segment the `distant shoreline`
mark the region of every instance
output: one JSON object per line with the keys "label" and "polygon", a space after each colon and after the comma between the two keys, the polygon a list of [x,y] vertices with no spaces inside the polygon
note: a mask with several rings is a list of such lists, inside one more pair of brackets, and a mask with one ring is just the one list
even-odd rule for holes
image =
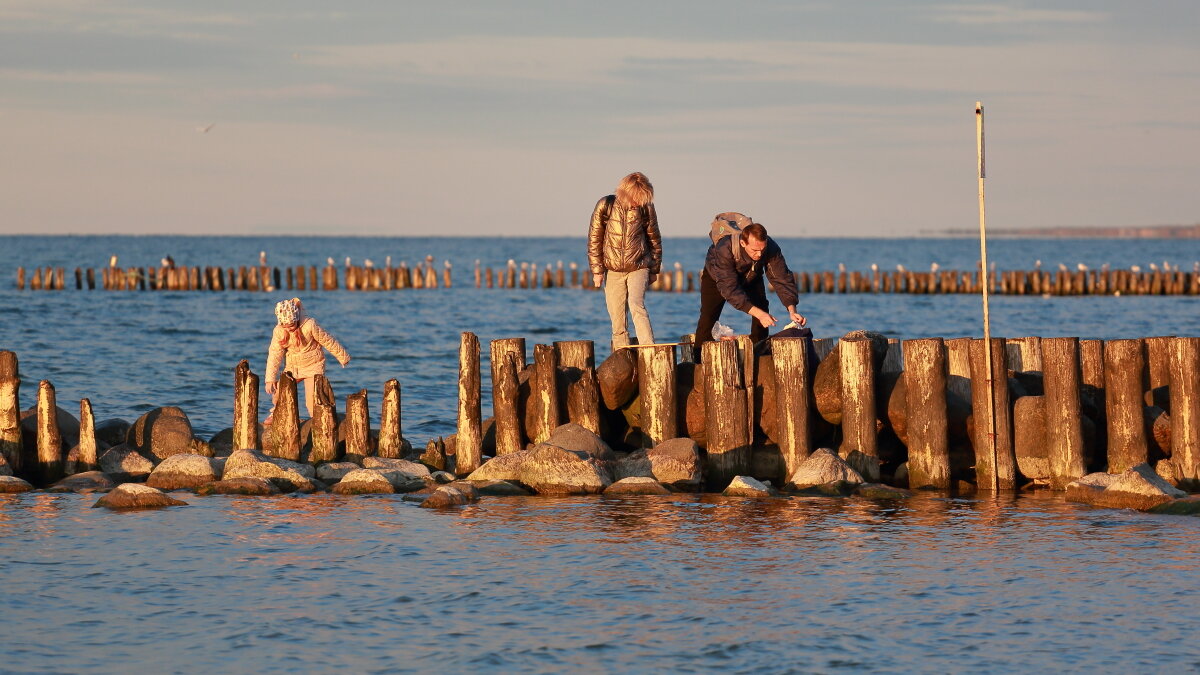
{"label": "distant shoreline", "polygon": [[[994,229],[989,231],[990,236],[1012,238],[1118,238],[1141,239],[1193,239],[1200,238],[1200,224],[1190,225],[1139,226],[1100,227],[1058,227],[1040,228]],[[977,236],[979,231],[970,229],[950,229],[940,233],[946,236]]]}

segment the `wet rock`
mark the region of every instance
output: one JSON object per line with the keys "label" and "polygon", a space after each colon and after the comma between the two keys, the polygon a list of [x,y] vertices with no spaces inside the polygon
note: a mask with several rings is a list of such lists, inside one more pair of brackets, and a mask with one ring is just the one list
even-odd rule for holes
{"label": "wet rock", "polygon": [[110,418],[94,424],[94,436],[98,443],[102,442],[110,447],[124,443],[131,425],[127,420],[116,418]]}
{"label": "wet rock", "polygon": [[347,474],[331,489],[333,493],[343,495],[376,494],[394,494],[396,490],[391,481],[378,470],[368,469],[358,469]]}
{"label": "wet rock", "polygon": [[483,480],[479,481],[470,481],[477,489],[480,495],[495,496],[528,496],[532,493],[520,486],[506,481],[498,480]]}
{"label": "wet rock", "polygon": [[768,485],[748,476],[735,476],[729,485],[721,494],[725,496],[732,496],[758,498],[778,496],[778,491]]}
{"label": "wet rock", "polygon": [[101,454],[98,459],[100,470],[107,474],[115,481],[123,483],[143,481],[149,476],[155,465],[151,461],[126,444],[120,444],[109,449]]}
{"label": "wet rock", "polygon": [[642,476],[631,476],[619,480],[611,484],[603,492],[607,495],[664,495],[671,494],[671,490],[653,478]]}
{"label": "wet rock", "polygon": [[100,471],[89,471],[71,475],[57,482],[46,491],[53,492],[68,492],[84,494],[94,492],[106,492],[111,490],[117,485],[108,475]]}
{"label": "wet rock", "polygon": [[827,448],[820,448],[812,453],[797,469],[788,481],[788,488],[799,490],[820,486],[829,486],[837,493],[842,493],[845,486],[854,486],[864,482],[862,476],[844,460],[833,451]]}
{"label": "wet rock", "polygon": [[611,410],[617,410],[632,400],[637,391],[637,367],[636,356],[633,349],[620,349],[615,351],[599,365],[596,371],[597,381],[603,405]]}
{"label": "wet rock", "polygon": [[218,432],[209,439],[208,443],[213,457],[228,457],[233,451],[233,428],[229,427]]}
{"label": "wet rock", "polygon": [[1162,478],[1174,487],[1178,487],[1183,478],[1182,473],[1177,465],[1169,459],[1160,460],[1154,464],[1155,472]]}
{"label": "wet rock", "polygon": [[315,469],[308,465],[268,456],[256,450],[235,450],[226,461],[222,477],[226,480],[245,477],[255,477],[264,478],[274,483],[284,492],[313,492],[317,487],[309,480],[315,477]]}
{"label": "wet rock", "polygon": [[468,494],[453,485],[444,485],[439,487],[421,502],[420,508],[445,508],[465,505],[477,500],[472,500]]}
{"label": "wet rock", "polygon": [[329,483],[334,483],[338,482],[351,472],[360,469],[358,465],[351,462],[333,462],[320,465],[316,469],[316,478]]}
{"label": "wet rock", "polygon": [[496,457],[484,463],[466,478],[473,482],[492,480],[515,482],[521,482],[521,467],[529,454],[529,450],[522,450],[517,452]]}
{"label": "wet rock", "polygon": [[0,452],[0,476],[12,476],[13,474],[11,467],[8,462],[5,456]]}
{"label": "wet rock", "polygon": [[35,488],[25,480],[9,475],[2,475],[0,478],[0,494],[13,494],[31,491]]}
{"label": "wet rock", "polygon": [[1110,508],[1126,508],[1146,511],[1165,503],[1186,497],[1186,493],[1172,486],[1160,476],[1147,464],[1140,464],[1120,474],[1090,474],[1067,485],[1066,492],[1066,500]]}
{"label": "wet rock", "polygon": [[[69,412],[60,407],[56,407],[56,416],[62,441],[62,449],[64,453],[79,443],[80,424],[77,418]],[[37,449],[37,432],[38,416],[36,404],[20,413],[20,424],[22,428],[22,437],[26,452],[31,453],[31,456],[36,457]],[[35,381],[34,391],[36,397],[37,387]]]}
{"label": "wet rock", "polygon": [[436,482],[444,484],[453,482],[458,479],[455,475],[445,471],[436,471],[431,473],[430,477],[436,481]]}
{"label": "wet rock", "polygon": [[220,495],[265,496],[277,495],[281,493],[280,489],[273,483],[265,478],[251,477],[242,477],[207,483],[197,489],[196,493],[201,496]]}
{"label": "wet rock", "polygon": [[1014,449],[1020,474],[1032,480],[1046,481],[1051,478],[1046,432],[1044,395],[1024,396],[1014,402]]}
{"label": "wet rock", "polygon": [[[577,453],[548,444],[542,443],[529,450],[520,464],[519,482],[529,487],[539,494],[571,495],[580,494],[599,494],[613,481],[608,471],[593,458],[582,452]],[[472,473],[472,480],[476,479]]]}
{"label": "wet rock", "polygon": [[1193,516],[1200,515],[1200,496],[1189,496],[1172,500],[1155,506],[1148,510],[1152,513],[1172,515],[1189,515]]}
{"label": "wet rock", "polygon": [[913,493],[907,490],[876,483],[863,483],[856,487],[853,493],[857,496],[867,499],[878,500],[885,500],[906,499],[912,497]]}
{"label": "wet rock", "polygon": [[446,471],[453,468],[453,462],[447,458],[445,442],[440,438],[435,440],[431,439],[428,443],[425,452],[420,455],[420,462],[434,471]]}
{"label": "wet rock", "polygon": [[148,486],[166,491],[179,490],[192,490],[217,479],[217,475],[209,458],[194,454],[175,454],[162,461],[151,473],[146,482]]}
{"label": "wet rock", "polygon": [[689,438],[677,438],[665,441],[650,449],[640,449],[617,461],[614,468],[614,477],[618,480],[631,477],[648,477],[677,490],[691,492],[698,491],[702,484],[702,466],[699,448],[695,442]]}
{"label": "wet rock", "polygon": [[192,443],[193,433],[190,421],[184,411],[177,407],[169,406],[156,408],[140,416],[128,430],[125,443],[153,461],[161,461],[173,455],[193,453]]}
{"label": "wet rock", "polygon": [[413,478],[423,478],[432,476],[430,470],[424,464],[403,459],[372,457],[367,457],[363,459],[362,467],[367,469],[374,468],[379,468],[399,471]]}
{"label": "wet rock", "polygon": [[576,423],[568,423],[559,426],[552,431],[546,443],[577,453],[582,453],[600,462],[610,462],[616,459],[612,449],[595,433]]}
{"label": "wet rock", "polygon": [[142,509],[160,508],[170,506],[187,506],[187,502],[175,499],[157,489],[138,483],[123,483],[104,495],[94,504],[92,508],[102,507],[117,510]]}

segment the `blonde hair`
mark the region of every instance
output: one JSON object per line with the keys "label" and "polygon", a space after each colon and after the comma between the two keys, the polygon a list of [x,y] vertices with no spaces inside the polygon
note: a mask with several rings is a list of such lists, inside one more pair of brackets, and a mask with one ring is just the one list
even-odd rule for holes
{"label": "blonde hair", "polygon": [[652,203],[654,196],[653,187],[648,178],[640,172],[634,172],[624,177],[618,184],[615,195],[618,202],[628,207],[642,207]]}

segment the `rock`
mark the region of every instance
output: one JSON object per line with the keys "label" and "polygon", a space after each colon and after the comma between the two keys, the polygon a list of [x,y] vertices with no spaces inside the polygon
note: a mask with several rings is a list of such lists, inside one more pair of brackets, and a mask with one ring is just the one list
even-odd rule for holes
{"label": "rock", "polygon": [[616,458],[611,448],[595,433],[576,423],[566,423],[555,428],[545,443],[578,453],[582,453],[601,462],[614,462]]}
{"label": "rock", "polygon": [[8,462],[4,454],[0,453],[0,476],[12,476],[13,474],[11,467]]}
{"label": "rock", "polygon": [[875,500],[885,500],[904,499],[912,497],[913,493],[907,490],[876,483],[863,483],[856,487],[853,494],[863,498]]}
{"label": "rock", "polygon": [[[77,418],[69,412],[60,407],[56,407],[56,417],[62,442],[62,449],[64,453],[79,443],[80,424]],[[21,412],[20,417],[23,441],[27,452],[31,452],[31,456],[36,457],[37,449],[37,427],[38,421],[37,404]],[[33,389],[36,397],[38,388],[35,381]]]}
{"label": "rock", "polygon": [[729,485],[721,494],[725,496],[731,496],[761,498],[778,496],[778,492],[773,488],[751,477],[745,476],[735,476]]}
{"label": "rock", "polygon": [[1147,440],[1149,453],[1151,458],[1168,458],[1172,456],[1171,426],[1170,415],[1163,409],[1156,406],[1145,406],[1143,410],[1143,417],[1147,426]]}
{"label": "rock", "polygon": [[453,468],[453,461],[447,458],[445,442],[440,438],[435,440],[431,439],[428,443],[425,451],[420,457],[420,462],[435,471],[441,471]]}
{"label": "rock", "polygon": [[492,480],[496,480],[512,482],[521,482],[521,467],[530,453],[529,449],[499,456],[485,462],[466,478],[473,482]]}
{"label": "rock", "polygon": [[69,476],[57,482],[46,491],[55,492],[68,492],[84,494],[94,492],[106,492],[111,490],[117,485],[108,475],[100,471],[89,471]]}
{"label": "rock", "polygon": [[1172,486],[1160,476],[1147,464],[1140,464],[1118,475],[1106,474],[1090,474],[1067,485],[1066,500],[1110,508],[1127,508],[1145,511],[1174,500],[1186,497],[1186,493]]}
{"label": "rock", "polygon": [[141,481],[146,479],[154,468],[154,463],[126,444],[120,444],[109,449],[101,454],[98,459],[100,470],[107,474],[115,481],[124,483]]}
{"label": "rock", "polygon": [[376,457],[367,457],[363,459],[363,468],[379,468],[400,471],[413,478],[421,478],[430,477],[431,473],[428,467],[423,464],[403,459],[384,458]]}
{"label": "rock", "polygon": [[156,408],[140,416],[128,430],[125,443],[155,461],[161,461],[173,455],[192,453],[194,449],[192,445],[193,431],[187,415],[178,407],[169,406]]}
{"label": "rock", "polygon": [[177,490],[191,490],[213,481],[217,480],[217,475],[209,458],[194,454],[175,454],[162,461],[152,472],[146,482],[148,486],[166,491]]}
{"label": "rock", "polygon": [[1173,515],[1200,515],[1200,496],[1189,496],[1172,500],[1155,506],[1149,509],[1150,513]]}
{"label": "rock", "polygon": [[281,494],[280,489],[273,483],[265,478],[251,477],[242,477],[207,483],[197,488],[196,493],[203,496],[216,495],[271,496]]}
{"label": "rock", "polygon": [[[542,443],[531,449],[520,464],[519,482],[531,488],[539,494],[599,494],[612,482],[609,472],[593,458],[552,445]],[[500,477],[486,476],[490,478],[505,479]],[[471,479],[476,480],[474,472]]]}
{"label": "rock", "polygon": [[453,482],[458,479],[455,475],[445,471],[436,471],[431,473],[430,477],[436,481],[436,482],[444,484]]}
{"label": "rock", "polygon": [[469,480],[476,488],[481,495],[494,496],[529,496],[531,492],[517,485],[506,481],[496,480],[485,480],[477,481]]}
{"label": "rock", "polygon": [[357,469],[344,476],[332,489],[334,493],[342,495],[375,494],[394,494],[396,490],[391,481],[378,470],[368,469]]}
{"label": "rock", "polygon": [[618,480],[631,477],[647,477],[681,491],[695,492],[699,490],[702,484],[702,466],[699,448],[695,442],[689,438],[677,438],[665,441],[651,449],[640,449],[617,461],[614,467],[614,477]]}
{"label": "rock", "polygon": [[1183,477],[1178,467],[1169,459],[1164,459],[1154,463],[1155,472],[1166,481],[1173,486],[1178,487]]}
{"label": "rock", "polygon": [[308,465],[268,456],[256,450],[235,450],[226,461],[222,476],[224,480],[246,477],[255,477],[264,478],[273,482],[284,492],[313,492],[317,487],[309,480],[315,477],[315,469]]}
{"label": "rock", "polygon": [[596,375],[603,405],[611,410],[617,410],[632,400],[637,391],[637,365],[636,356],[633,349],[620,349],[615,351],[596,368]]}
{"label": "rock", "polygon": [[444,508],[465,505],[478,500],[472,500],[470,496],[457,487],[450,485],[444,485],[439,487],[419,504],[421,508]]}
{"label": "rock", "polygon": [[894,474],[893,481],[897,486],[904,487],[908,487],[909,476],[908,467],[908,462],[902,462],[896,469]]}
{"label": "rock", "polygon": [[170,506],[187,506],[187,502],[175,499],[156,489],[139,483],[123,483],[104,495],[91,508],[101,507],[117,510],[159,508]]}
{"label": "rock", "polygon": [[128,421],[117,418],[110,418],[94,424],[94,436],[97,442],[102,442],[111,447],[124,443],[131,425]]}
{"label": "rock", "polygon": [[671,494],[671,490],[651,477],[633,476],[620,479],[607,487],[603,492],[607,495],[664,495]]}
{"label": "rock", "polygon": [[[458,490],[467,497],[469,501],[473,503],[478,501],[481,494],[477,486],[469,481],[461,480],[463,481],[457,481],[447,486]],[[440,485],[437,489],[440,489]]]}
{"label": "rock", "polygon": [[862,476],[844,460],[833,451],[827,448],[820,448],[812,453],[797,469],[790,478],[788,482],[788,488],[801,489],[817,486],[834,486],[838,493],[842,492],[838,484],[857,485],[864,482]]}
{"label": "rock", "polygon": [[1032,480],[1047,480],[1051,478],[1046,434],[1044,396],[1037,395],[1023,397],[1016,400],[1013,413],[1014,449],[1020,474]]}
{"label": "rock", "polygon": [[2,475],[0,478],[0,494],[13,494],[31,491],[35,488],[25,480],[9,475]]}
{"label": "rock", "polygon": [[360,469],[358,465],[351,462],[331,462],[316,467],[316,478],[329,483],[334,483],[338,482],[351,472]]}
{"label": "rock", "polygon": [[228,457],[233,451],[233,428],[229,427],[218,432],[213,436],[208,441],[212,456],[217,457]]}

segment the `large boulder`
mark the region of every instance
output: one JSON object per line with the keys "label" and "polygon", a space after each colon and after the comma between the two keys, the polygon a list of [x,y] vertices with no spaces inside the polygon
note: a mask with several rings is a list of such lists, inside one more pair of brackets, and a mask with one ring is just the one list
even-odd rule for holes
{"label": "large boulder", "polygon": [[520,451],[495,457],[485,462],[467,477],[467,480],[474,482],[485,481],[492,481],[521,482],[521,468],[529,453],[529,449]]}
{"label": "large boulder", "polygon": [[1028,479],[1040,482],[1048,482],[1051,477],[1046,430],[1044,395],[1024,396],[1015,401],[1013,414],[1014,426],[1014,449],[1019,472]]}
{"label": "large boulder", "polygon": [[[60,407],[56,407],[56,417],[64,451],[78,444],[80,431],[80,422],[74,415]],[[20,424],[22,428],[22,433],[27,449],[31,448],[35,457],[37,448],[36,447],[38,416],[37,406],[35,405],[21,412],[20,417]]]}
{"label": "large boulder", "polygon": [[264,478],[274,483],[284,492],[312,492],[317,488],[311,479],[315,477],[315,469],[308,465],[268,456],[258,451],[242,449],[234,451],[225,463],[222,479],[226,480],[245,477],[253,477]]}
{"label": "large boulder", "polygon": [[574,452],[552,445],[542,443],[529,450],[520,466],[519,482],[529,487],[539,494],[599,494],[613,481],[608,471],[596,460],[583,452]]}
{"label": "large boulder", "polygon": [[1160,476],[1147,464],[1140,464],[1120,474],[1090,474],[1067,485],[1066,500],[1110,508],[1125,508],[1145,511],[1166,503],[1186,497],[1186,493],[1172,486]]}
{"label": "large boulder", "polygon": [[799,490],[819,486],[841,485],[854,486],[864,482],[862,476],[844,460],[832,450],[827,448],[820,448],[812,453],[796,470],[788,481],[788,487]]}
{"label": "large boulder", "polygon": [[193,433],[190,421],[184,411],[177,407],[169,406],[152,409],[140,416],[127,431],[126,444],[155,461],[161,461],[173,455],[190,453],[194,451],[192,444]]}
{"label": "large boulder", "polygon": [[272,482],[264,478],[252,477],[241,477],[207,483],[197,488],[196,493],[201,496],[216,495],[264,496],[278,495],[282,491]]}
{"label": "large boulder", "polygon": [[614,478],[618,480],[633,477],[646,477],[681,491],[698,491],[702,484],[702,463],[699,448],[691,438],[677,438],[665,441],[650,449],[640,449],[617,461],[614,467]]}
{"label": "large boulder", "polygon": [[1200,515],[1200,495],[1192,495],[1160,504],[1150,509],[1151,513],[1171,515],[1188,515],[1195,516]]}
{"label": "large boulder", "polygon": [[12,476],[13,472],[11,467],[8,462],[4,454],[0,453],[0,476]]}
{"label": "large boulder", "polygon": [[359,470],[360,466],[351,462],[332,462],[319,465],[316,469],[316,477],[321,480],[327,483],[336,483],[352,471]]}
{"label": "large boulder", "polygon": [[0,494],[13,494],[31,491],[35,488],[25,480],[9,475],[2,475],[0,478]]}
{"label": "large boulder", "polygon": [[170,506],[187,506],[187,502],[175,499],[156,489],[139,483],[125,483],[120,485],[100,498],[92,508],[102,507],[117,510],[160,508]]}
{"label": "large boulder", "polygon": [[611,410],[617,410],[632,400],[637,392],[637,361],[635,352],[631,349],[618,349],[602,362],[596,371],[596,375],[603,405]]}
{"label": "large boulder", "polygon": [[98,442],[103,442],[110,447],[124,443],[131,425],[127,420],[116,418],[110,418],[94,424],[94,436]]}
{"label": "large boulder", "polygon": [[577,453],[582,453],[600,462],[610,462],[616,459],[612,449],[597,434],[576,423],[566,423],[555,428],[545,442],[552,445]]}
{"label": "large boulder", "polygon": [[208,442],[213,457],[227,457],[234,451],[233,442],[233,431],[232,427],[228,427],[213,435]]}
{"label": "large boulder", "polygon": [[604,491],[604,495],[664,495],[671,494],[671,490],[653,478],[641,476],[633,476],[621,479],[611,484]]}
{"label": "large boulder", "polygon": [[101,454],[98,459],[100,470],[107,474],[115,481],[124,483],[142,481],[146,479],[154,468],[154,463],[126,444],[120,444],[109,449]]}
{"label": "large boulder", "polygon": [[428,467],[421,463],[398,458],[384,458],[371,456],[363,459],[362,467],[366,469],[384,469],[402,472],[412,478],[421,479],[430,477],[431,473]]}
{"label": "large boulder", "polygon": [[690,362],[681,362],[676,366],[676,387],[678,423],[682,432],[699,445],[707,446],[707,424],[705,408],[705,398],[701,365]]}
{"label": "large boulder", "polygon": [[470,483],[457,482],[453,484],[440,486],[421,502],[420,507],[425,508],[444,508],[469,504],[478,501],[479,493]]}
{"label": "large boulder", "polygon": [[332,489],[334,493],[344,495],[373,494],[394,494],[396,490],[391,481],[380,470],[366,469],[357,469],[345,475]]}
{"label": "large boulder", "polygon": [[761,482],[754,478],[747,476],[735,476],[731,482],[721,494],[725,496],[732,496],[758,498],[762,498],[778,496],[778,492],[770,486]]}
{"label": "large boulder", "polygon": [[190,454],[175,454],[162,461],[152,472],[146,482],[148,486],[166,491],[177,490],[192,490],[217,479],[217,474],[209,458],[200,455]]}
{"label": "large boulder", "polygon": [[472,483],[481,495],[494,496],[528,496],[532,493],[523,487],[507,481],[492,480],[472,481],[466,481]]}
{"label": "large boulder", "polygon": [[89,471],[71,475],[57,482],[46,491],[51,492],[68,492],[84,494],[94,492],[106,492],[111,490],[117,485],[108,475],[100,471]]}

